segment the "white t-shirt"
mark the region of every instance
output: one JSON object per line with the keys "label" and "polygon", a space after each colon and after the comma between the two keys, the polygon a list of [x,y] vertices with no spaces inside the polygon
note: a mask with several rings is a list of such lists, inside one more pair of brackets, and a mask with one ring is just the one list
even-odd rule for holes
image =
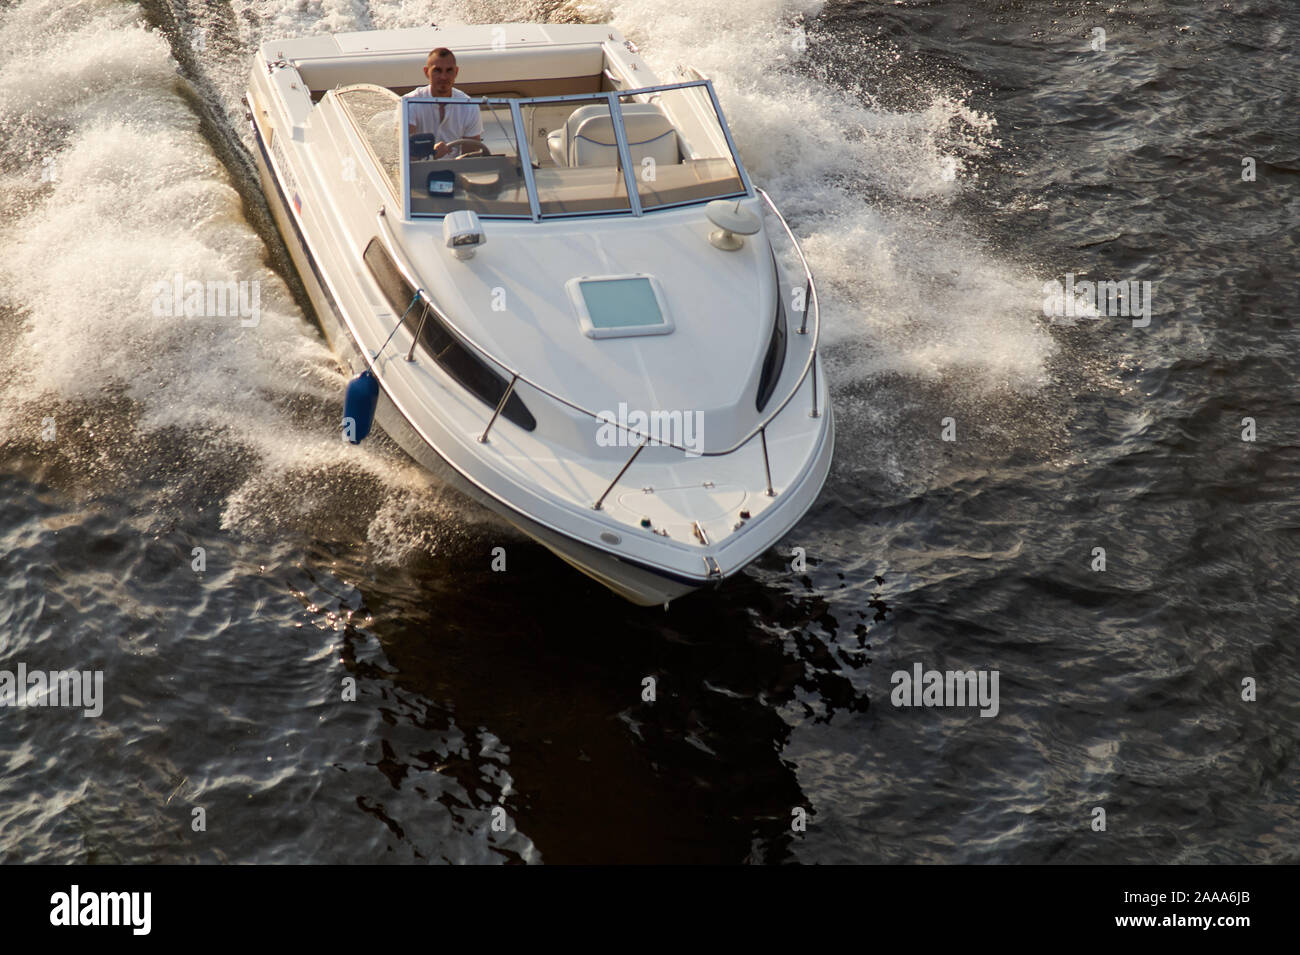
{"label": "white t-shirt", "polygon": [[[477,104],[467,102],[465,105],[428,103],[414,104],[410,107],[410,116],[415,126],[415,133],[434,133],[440,142],[450,142],[458,139],[483,135],[483,126],[480,109]],[[423,98],[432,97],[431,87],[427,85],[418,88],[405,95],[403,99]],[[469,100],[468,94],[453,88],[451,97],[458,100]],[[441,106],[444,114],[441,123],[438,117]]]}

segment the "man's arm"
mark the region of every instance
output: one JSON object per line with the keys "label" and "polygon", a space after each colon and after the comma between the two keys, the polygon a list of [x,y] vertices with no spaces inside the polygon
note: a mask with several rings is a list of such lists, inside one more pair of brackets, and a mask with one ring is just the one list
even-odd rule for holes
{"label": "man's arm", "polygon": [[475,107],[471,107],[473,110],[473,120],[465,126],[464,130],[459,138],[481,142],[484,131],[481,112]]}
{"label": "man's arm", "polygon": [[[469,128],[477,128],[478,132],[472,135],[467,133],[458,138],[482,142],[483,128],[481,116],[475,115],[475,121]],[[451,152],[451,148],[445,141],[437,141],[432,158],[439,159]],[[415,135],[417,128],[416,124],[409,124],[407,137]]]}

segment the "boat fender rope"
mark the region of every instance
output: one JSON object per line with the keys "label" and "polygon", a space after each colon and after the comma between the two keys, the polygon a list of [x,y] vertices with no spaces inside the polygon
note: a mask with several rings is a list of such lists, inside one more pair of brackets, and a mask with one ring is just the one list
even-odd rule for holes
{"label": "boat fender rope", "polygon": [[[371,369],[367,368],[349,382],[345,395],[343,425],[344,438],[353,444],[359,444],[370,432],[376,411],[379,391],[378,381]],[[380,349],[374,353],[372,360],[376,362],[396,332],[420,299],[420,292],[417,290],[410,304]]]}
{"label": "boat fender rope", "polygon": [[420,298],[420,292],[417,290],[410,303],[384,343],[378,351],[374,353],[372,360],[377,361],[380,355],[397,331],[405,321],[406,317],[415,306]]}

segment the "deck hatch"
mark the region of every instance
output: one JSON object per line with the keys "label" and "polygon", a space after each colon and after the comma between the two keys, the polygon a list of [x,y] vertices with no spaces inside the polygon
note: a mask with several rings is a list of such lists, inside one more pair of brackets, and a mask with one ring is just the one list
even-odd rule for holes
{"label": "deck hatch", "polygon": [[592,338],[607,338],[667,334],[675,329],[661,288],[654,276],[639,274],[606,276],[586,276],[570,279],[565,285],[577,312],[584,334]]}

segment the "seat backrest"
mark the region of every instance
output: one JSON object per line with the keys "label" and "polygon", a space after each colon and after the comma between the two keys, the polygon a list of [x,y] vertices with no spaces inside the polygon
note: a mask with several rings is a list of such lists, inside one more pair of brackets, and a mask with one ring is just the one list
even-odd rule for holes
{"label": "seat backrest", "polygon": [[[574,110],[565,125],[568,166],[572,167],[591,166],[614,166],[618,164],[618,153],[612,118],[604,105],[594,104]],[[622,105],[623,120],[632,162],[638,167],[645,157],[651,157],[656,164],[676,164],[681,161],[676,129],[660,107],[654,104],[629,103]]]}

